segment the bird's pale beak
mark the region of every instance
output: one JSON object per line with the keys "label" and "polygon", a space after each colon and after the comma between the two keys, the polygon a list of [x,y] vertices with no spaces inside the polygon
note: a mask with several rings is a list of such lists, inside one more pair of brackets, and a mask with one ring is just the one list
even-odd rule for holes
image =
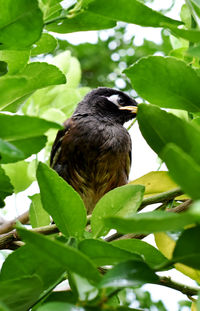
{"label": "bird's pale beak", "polygon": [[123,110],[127,110],[135,114],[137,114],[138,107],[136,106],[122,106],[118,109]]}

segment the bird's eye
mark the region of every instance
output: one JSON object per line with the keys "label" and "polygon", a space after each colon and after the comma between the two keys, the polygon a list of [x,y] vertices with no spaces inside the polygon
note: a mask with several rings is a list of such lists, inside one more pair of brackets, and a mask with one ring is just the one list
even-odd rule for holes
{"label": "bird's eye", "polygon": [[118,107],[120,106],[120,102],[121,100],[120,96],[117,94],[113,94],[115,95],[112,95],[108,97],[107,98],[107,99]]}

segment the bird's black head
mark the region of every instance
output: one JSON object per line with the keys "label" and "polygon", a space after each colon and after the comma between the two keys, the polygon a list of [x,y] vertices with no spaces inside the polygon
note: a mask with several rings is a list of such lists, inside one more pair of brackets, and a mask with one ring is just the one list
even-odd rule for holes
{"label": "bird's black head", "polygon": [[137,105],[136,101],[123,92],[110,88],[100,87],[93,90],[87,94],[77,107],[74,113],[74,116],[85,115],[90,115],[95,116],[102,120],[107,120],[118,123],[123,124],[127,121],[132,119],[136,117]]}

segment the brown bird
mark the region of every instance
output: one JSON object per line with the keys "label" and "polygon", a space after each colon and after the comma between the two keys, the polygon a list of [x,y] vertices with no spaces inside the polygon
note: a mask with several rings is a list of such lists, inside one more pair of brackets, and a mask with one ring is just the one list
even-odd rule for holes
{"label": "brown bird", "polygon": [[131,139],[129,134],[123,125],[126,121],[130,120],[136,116],[137,109],[137,105],[136,101],[123,92],[109,88],[101,87],[90,91],[78,105],[71,118],[67,119],[64,123],[64,129],[58,132],[52,148],[50,162],[51,167],[79,193],[83,200],[88,213],[91,213],[99,199],[107,192],[117,187],[127,184],[131,163]]}

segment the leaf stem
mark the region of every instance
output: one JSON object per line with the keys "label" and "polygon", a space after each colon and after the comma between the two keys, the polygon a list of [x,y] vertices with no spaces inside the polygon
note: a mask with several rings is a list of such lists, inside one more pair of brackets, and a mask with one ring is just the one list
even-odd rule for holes
{"label": "leaf stem", "polygon": [[191,296],[198,295],[198,293],[200,290],[200,288],[199,287],[195,287],[187,286],[185,285],[174,281],[169,277],[161,276],[163,277],[159,277],[159,283],[157,284],[164,286],[177,290],[188,296]]}

